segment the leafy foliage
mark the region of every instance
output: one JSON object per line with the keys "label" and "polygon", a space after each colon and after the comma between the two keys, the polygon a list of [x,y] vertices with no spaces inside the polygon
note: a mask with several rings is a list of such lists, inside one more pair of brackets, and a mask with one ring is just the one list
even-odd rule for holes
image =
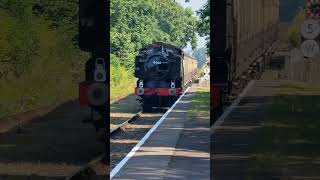
{"label": "leafy foliage", "polygon": [[[24,111],[57,103],[64,102],[67,100],[74,99],[77,95],[77,83],[82,79],[83,73],[83,66],[88,57],[86,53],[80,52],[72,39],[76,36],[77,20],[72,19],[77,16],[77,11],[71,9],[77,9],[77,5],[76,1],[70,0],[67,2],[75,2],[72,6],[65,7],[66,4],[57,1],[33,0],[0,0],[0,7],[0,71],[0,119],[5,115],[19,111]],[[68,14],[63,12],[49,13],[53,8],[73,10]],[[29,99],[23,103],[23,107],[20,107],[20,97]],[[56,7],[44,3],[55,3]]]}
{"label": "leafy foliage", "polygon": [[304,13],[305,12],[304,10],[300,10],[300,11],[294,18],[288,31],[288,43],[289,43],[291,47],[297,47],[299,46],[301,42],[301,38],[300,27],[305,18]]}
{"label": "leafy foliage", "polygon": [[66,27],[71,28],[76,31],[78,20],[78,1],[80,0],[32,0],[34,1],[33,6],[33,13],[38,14],[46,16],[48,20],[50,20],[52,26],[57,27]]}
{"label": "leafy foliage", "polygon": [[[5,94],[6,97],[10,97],[7,102],[22,95],[36,96],[32,107],[57,102],[62,99],[75,97],[77,88],[73,77],[76,76],[79,80],[84,71],[83,66],[89,55],[78,50],[76,44],[78,21],[78,0],[0,0],[0,9],[0,77],[1,95]],[[119,88],[124,89],[130,84],[134,84],[133,69],[135,55],[138,49],[155,41],[162,41],[182,47],[185,47],[189,41],[195,49],[197,45],[196,34],[198,22],[191,9],[186,9],[176,2],[171,0],[111,0],[110,18],[111,54],[111,91],[116,92]],[[64,86],[63,90],[57,90],[57,84]],[[20,83],[26,81],[30,83]],[[1,103],[6,102],[1,99]]]}
{"label": "leafy foliage", "polygon": [[30,0],[2,0],[0,3],[0,8],[8,10],[9,13],[13,16],[20,19],[26,20],[30,20],[30,18],[32,15],[32,10],[31,12],[32,6],[32,1]]}
{"label": "leafy foliage", "polygon": [[110,51],[111,63],[110,61],[111,71],[110,73],[111,77],[111,98],[115,98],[117,96],[122,96],[133,92],[133,89],[127,87],[134,87],[135,79],[133,76],[133,70],[135,57],[139,49],[146,45],[157,41],[161,41],[175,45],[182,48],[186,47],[188,42],[190,42],[193,49],[197,48],[197,40],[196,35],[198,20],[194,15],[190,8],[185,9],[177,2],[170,0],[163,0],[159,1],[151,0],[111,0],[110,17],[110,31],[111,43]]}
{"label": "leafy foliage", "polygon": [[200,36],[205,36],[207,41],[207,49],[209,49],[210,43],[210,0],[208,0],[206,3],[197,13],[199,15],[200,19],[200,20],[197,26],[198,32]]}
{"label": "leafy foliage", "polygon": [[111,54],[115,55],[115,57],[118,57],[122,65],[128,68],[132,67],[137,50],[146,45],[156,41],[162,41],[173,44],[180,47],[185,47],[189,41],[194,49],[196,46],[196,29],[197,19],[194,17],[191,9],[185,9],[179,4],[171,0],[156,1],[152,0],[113,0],[111,3],[110,15],[111,35]]}
{"label": "leafy foliage", "polygon": [[20,0],[15,0],[11,1],[2,1],[1,7],[5,8],[11,16],[5,16],[6,13],[2,11],[1,13],[3,18],[6,20],[1,23],[3,29],[2,32],[2,37],[0,40],[0,64],[0,78],[10,73],[15,76],[18,77],[26,71],[31,61],[33,56],[37,55],[37,48],[39,47],[39,43],[34,30],[32,27],[32,15],[30,12],[31,8],[31,4],[29,0],[24,1]]}

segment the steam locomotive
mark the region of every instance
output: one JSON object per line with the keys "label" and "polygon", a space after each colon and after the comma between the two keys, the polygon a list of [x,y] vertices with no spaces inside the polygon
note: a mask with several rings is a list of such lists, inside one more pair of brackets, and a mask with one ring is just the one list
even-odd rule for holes
{"label": "steam locomotive", "polygon": [[143,111],[151,111],[155,107],[169,107],[176,101],[180,94],[186,87],[192,83],[197,73],[197,60],[185,54],[181,48],[161,42],[156,42],[139,50],[139,52],[135,60],[135,77],[138,79],[136,84],[135,95],[140,97],[139,99],[142,104]]}

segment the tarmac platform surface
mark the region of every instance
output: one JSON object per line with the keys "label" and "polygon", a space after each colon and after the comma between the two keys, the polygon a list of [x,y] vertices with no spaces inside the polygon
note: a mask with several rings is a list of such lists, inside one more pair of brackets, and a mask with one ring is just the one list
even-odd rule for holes
{"label": "tarmac platform surface", "polygon": [[256,139],[257,131],[266,117],[267,111],[273,96],[279,89],[280,85],[280,81],[266,81],[260,80],[252,82],[252,86],[248,88],[246,93],[243,96],[238,105],[233,108],[223,121],[218,120],[220,125],[216,127],[215,131],[211,136],[211,172],[211,179],[218,180],[242,180],[247,178],[249,170],[249,161],[250,157],[253,153],[255,145],[257,141]]}
{"label": "tarmac platform surface", "polygon": [[117,180],[127,180],[131,179],[148,180],[168,180],[172,179],[191,180],[205,180],[210,179],[210,140],[209,117],[199,120],[188,118],[188,109],[190,108],[192,97],[195,93],[195,90],[190,89],[170,113],[162,123],[151,135],[146,141],[112,179]]}

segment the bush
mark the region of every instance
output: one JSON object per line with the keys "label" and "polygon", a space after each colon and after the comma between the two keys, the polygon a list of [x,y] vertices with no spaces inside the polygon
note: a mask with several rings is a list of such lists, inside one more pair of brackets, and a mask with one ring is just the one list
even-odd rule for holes
{"label": "bush", "polygon": [[114,55],[111,54],[110,73],[110,86],[111,84],[110,90],[111,100],[117,99],[117,98],[121,97],[126,96],[133,93],[134,92],[135,82],[135,78],[133,74],[132,70],[128,70],[127,68],[120,64],[120,60]]}
{"label": "bush", "polygon": [[298,47],[300,45],[301,41],[300,27],[305,18],[304,13],[305,15],[305,11],[303,10],[301,10],[296,16],[293,21],[290,27],[289,26],[288,35],[288,43],[289,43],[291,47]]}
{"label": "bush", "polygon": [[289,38],[288,39],[289,43],[291,46],[292,47],[298,47],[301,41],[301,36],[299,30],[297,28],[293,27],[294,28],[290,28],[288,34]]}
{"label": "bush", "polygon": [[[70,33],[62,29],[54,29],[50,28],[50,22],[41,16],[30,17],[29,22],[21,22],[19,17],[14,16],[7,11],[0,9],[0,19],[5,21],[0,21],[0,59],[0,95],[0,119],[9,114],[45,107],[77,98],[78,92],[78,82],[83,79],[83,68],[88,56],[73,45],[71,38]],[[23,99],[23,106],[20,105],[21,96]]]}

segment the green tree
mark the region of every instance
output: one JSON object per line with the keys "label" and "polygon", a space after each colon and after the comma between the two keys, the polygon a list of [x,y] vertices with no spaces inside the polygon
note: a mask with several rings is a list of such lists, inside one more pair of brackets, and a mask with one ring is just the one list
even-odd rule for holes
{"label": "green tree", "polygon": [[200,18],[200,22],[199,20],[197,27],[197,30],[200,36],[205,36],[207,41],[207,49],[209,49],[210,43],[210,0],[208,0],[206,3],[197,13]]}
{"label": "green tree", "polygon": [[301,9],[299,13],[295,16],[288,30],[288,35],[287,40],[290,46],[293,47],[297,47],[299,46],[301,42],[301,38],[300,27],[301,25],[305,19],[305,10]]}
{"label": "green tree", "polygon": [[13,16],[23,20],[27,20],[28,21],[32,15],[32,0],[4,0],[0,1],[0,8],[5,9]]}
{"label": "green tree", "polygon": [[[75,98],[77,95],[77,83],[83,79],[84,69],[84,63],[88,58],[88,54],[80,51],[76,45],[75,37],[77,33],[78,23],[77,4],[78,0],[0,0],[0,77],[0,120],[5,115],[15,113],[20,110],[24,111],[59,103]],[[31,99],[22,109],[19,104],[19,98],[23,96],[27,97]]]}
{"label": "green tree", "polygon": [[6,18],[7,20],[6,27],[8,28],[6,32],[3,32],[2,37],[2,44],[0,44],[1,49],[0,54],[1,59],[0,60],[1,65],[0,74],[2,76],[8,75],[10,73],[15,76],[18,77],[26,71],[33,58],[37,53],[37,50],[39,45],[39,41],[34,30],[32,28],[32,20],[33,18],[31,8],[32,10],[32,4],[30,0],[3,0],[0,6],[4,9],[10,14],[12,18]]}
{"label": "green tree", "polygon": [[78,22],[78,1],[80,0],[32,0],[34,1],[33,6],[33,11],[37,14],[43,15],[47,17],[51,22],[52,26],[57,27],[67,27],[76,30]]}
{"label": "green tree", "polygon": [[132,67],[134,61],[133,57],[140,48],[155,41],[163,41],[184,48],[189,41],[194,49],[197,45],[196,38],[196,31],[197,19],[193,14],[192,9],[185,9],[179,4],[171,0],[156,1],[152,0],[112,0],[111,3],[110,15],[111,35],[111,54],[113,54],[120,59],[122,65],[126,67]]}
{"label": "green tree", "polygon": [[140,48],[156,41],[161,41],[175,45],[182,48],[186,47],[189,42],[194,50],[197,46],[197,40],[196,36],[198,20],[190,8],[184,8],[178,3],[172,0],[163,0],[159,1],[151,0],[111,0],[110,17],[110,31],[111,45],[110,49],[111,65],[111,97],[125,95],[134,91],[127,87],[134,87],[135,79],[133,76],[134,61],[137,53]]}

